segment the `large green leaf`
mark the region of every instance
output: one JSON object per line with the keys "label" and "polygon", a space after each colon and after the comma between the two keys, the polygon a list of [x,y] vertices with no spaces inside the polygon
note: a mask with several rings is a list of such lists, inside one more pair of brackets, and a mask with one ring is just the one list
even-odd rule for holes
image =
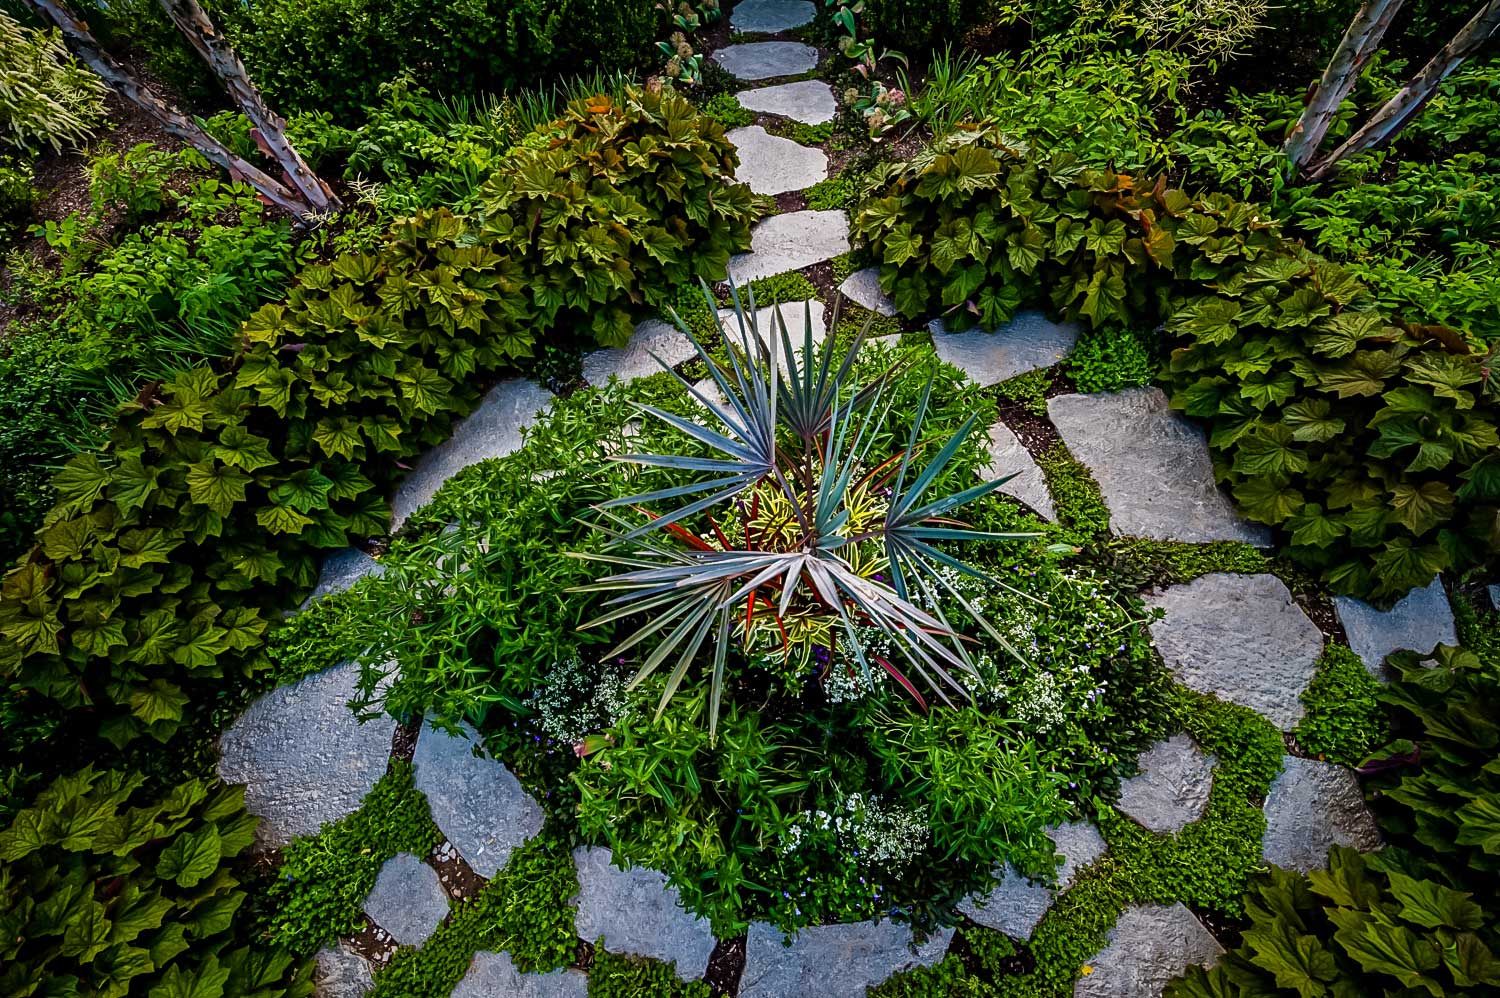
{"label": "large green leaf", "polygon": [[157,876],[175,882],[183,887],[193,887],[212,874],[219,866],[222,854],[219,833],[213,825],[205,825],[195,831],[181,834],[166,846],[157,860],[156,871]]}

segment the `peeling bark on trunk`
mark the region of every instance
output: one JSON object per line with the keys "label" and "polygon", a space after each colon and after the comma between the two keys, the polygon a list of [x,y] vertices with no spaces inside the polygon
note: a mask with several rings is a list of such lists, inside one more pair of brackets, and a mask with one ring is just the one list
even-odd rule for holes
{"label": "peeling bark on trunk", "polygon": [[1364,67],[1379,48],[1382,38],[1405,0],[1366,0],[1348,27],[1321,78],[1311,89],[1305,109],[1284,144],[1284,150],[1295,172],[1313,159],[1342,103],[1352,89]]}
{"label": "peeling bark on trunk", "polygon": [[296,151],[285,135],[285,121],[268,107],[252,82],[244,64],[226,38],[219,32],[196,0],[160,0],[161,5],[173,22],[225,85],[230,95],[257,129],[270,155],[282,168],[288,181],[301,193],[308,204],[318,212],[323,213],[340,208],[338,200]]}
{"label": "peeling bark on trunk", "polygon": [[1490,0],[1440,52],[1430,60],[1416,76],[1381,108],[1353,135],[1328,156],[1315,164],[1309,174],[1310,180],[1322,180],[1329,176],[1344,159],[1390,141],[1420,112],[1446,78],[1500,30],[1500,0]]}
{"label": "peeling bark on trunk", "polygon": [[27,6],[42,19],[60,29],[71,51],[120,94],[155,118],[167,132],[196,149],[212,162],[251,185],[273,204],[300,218],[316,210],[300,192],[289,187],[237,155],[204,130],[196,121],[176,110],[144,84],[137,80],[102,48],[85,23],[78,19],[58,0],[26,0]]}

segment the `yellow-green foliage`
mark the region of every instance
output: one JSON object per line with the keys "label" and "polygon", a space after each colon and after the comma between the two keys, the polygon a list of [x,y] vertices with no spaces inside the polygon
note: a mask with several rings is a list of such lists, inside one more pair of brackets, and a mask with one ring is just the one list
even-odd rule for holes
{"label": "yellow-green foliage", "polygon": [[103,120],[105,86],[99,78],[75,62],[68,53],[57,30],[39,31],[20,24],[0,9],[0,150],[9,145],[35,153],[44,145],[58,151],[82,144]]}

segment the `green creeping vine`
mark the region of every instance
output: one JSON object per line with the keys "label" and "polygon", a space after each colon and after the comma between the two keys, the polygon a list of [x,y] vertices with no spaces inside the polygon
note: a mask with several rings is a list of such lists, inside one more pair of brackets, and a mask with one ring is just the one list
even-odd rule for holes
{"label": "green creeping vine", "polygon": [[1047,287],[1055,309],[1100,327],[1152,328],[1163,319],[1174,348],[1165,373],[1174,407],[1207,422],[1217,476],[1230,488],[1245,516],[1284,530],[1292,558],[1318,571],[1336,591],[1388,601],[1448,570],[1492,559],[1500,549],[1500,443],[1494,410],[1500,387],[1486,369],[1481,348],[1456,329],[1398,324],[1374,311],[1371,294],[1352,274],[1288,240],[1254,207],[1217,194],[1198,198],[1132,177],[1084,168],[1070,154],[1038,155],[987,128],[949,135],[910,162],[888,165],[879,176],[881,191],[855,214],[854,231],[882,262],[881,285],[909,318],[940,308],[993,329]]}
{"label": "green creeping vine", "polygon": [[385,494],[403,460],[444,439],[453,420],[476,406],[482,380],[530,355],[537,336],[569,327],[588,330],[600,343],[621,343],[630,335],[633,310],[659,289],[724,275],[730,253],[747,247],[753,201],[747,187],[727,183],[737,162],[721,128],[674,94],[630,93],[622,105],[602,97],[573,103],[559,123],[556,147],[520,150],[484,189],[485,212],[473,222],[436,210],[399,222],[384,250],[306,268],[286,304],[263,307],[245,324],[243,351],[221,367],[197,367],[144,391],[124,408],[105,452],[78,455],[57,475],[58,505],[48,514],[36,548],[0,584],[0,675],[69,709],[94,711],[88,726],[117,744],[148,734],[164,742],[180,727],[190,698],[267,667],[263,639],[285,607],[316,580],[317,554],[387,530]]}
{"label": "green creeping vine", "polygon": [[402,851],[424,857],[441,841],[441,834],[432,820],[424,795],[413,786],[414,773],[410,763],[393,762],[391,771],[375,785],[357,813],[325,826],[317,835],[296,841],[282,853],[282,864],[269,892],[272,902],[269,926],[271,939],[294,952],[309,952],[357,931],[363,924],[362,904],[374,886],[382,865]]}
{"label": "green creeping vine", "polygon": [[1386,733],[1386,710],[1381,703],[1381,684],[1371,675],[1361,659],[1345,645],[1330,644],[1319,659],[1313,680],[1301,696],[1307,712],[1295,731],[1300,747],[1311,755],[1350,767],[1358,767],[1381,745]]}
{"label": "green creeping vine", "polygon": [[587,991],[588,998],[710,998],[712,993],[708,985],[701,981],[685,982],[678,977],[674,963],[665,963],[655,960],[622,956],[609,953],[599,944],[595,945],[593,966],[590,970]]}
{"label": "green creeping vine", "polygon": [[54,781],[0,833],[0,993],[7,995],[150,995],[154,998],[304,998],[312,993],[311,967],[283,949],[244,945],[250,933],[241,909],[248,896],[229,864],[252,844],[257,820],[244,810],[243,791],[206,780],[190,780],[155,798],[142,791],[143,776],[87,768]]}
{"label": "green creeping vine", "polygon": [[1062,442],[1058,443],[1035,458],[1043,473],[1058,514],[1056,533],[1061,542],[1080,545],[1107,534],[1110,524],[1110,515],[1098,485],[1087,468],[1073,456]]}

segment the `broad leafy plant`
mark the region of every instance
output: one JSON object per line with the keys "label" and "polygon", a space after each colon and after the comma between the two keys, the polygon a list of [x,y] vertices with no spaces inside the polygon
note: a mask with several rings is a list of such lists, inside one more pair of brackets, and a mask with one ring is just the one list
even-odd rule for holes
{"label": "broad leafy plant", "polygon": [[[748,659],[765,662],[775,671],[804,670],[815,649],[833,649],[843,635],[868,683],[873,663],[922,700],[904,671],[914,671],[945,703],[967,691],[952,673],[977,671],[959,633],[942,612],[923,609],[910,596],[940,589],[954,594],[980,627],[1008,649],[1011,645],[958,592],[942,568],[983,579],[985,575],[937,546],[953,542],[1024,538],[1032,535],[979,532],[951,519],[948,514],[998,489],[1008,476],[934,498],[929,490],[976,423],[973,415],[922,464],[923,452],[936,443],[921,436],[931,384],[916,407],[905,448],[889,455],[872,449],[890,381],[902,375],[895,367],[864,385],[851,384],[850,372],[865,335],[861,331],[839,362],[834,337],[815,347],[809,312],[798,352],[777,309],[763,332],[750,297],[749,316],[735,292],[738,343],[731,332],[727,361],[716,360],[684,325],[721,396],[717,398],[676,375],[714,419],[710,427],[648,405],[641,408],[703,446],[706,454],[623,454],[618,460],[680,472],[697,480],[606,501],[596,526],[614,541],[603,553],[582,554],[625,570],[583,590],[618,593],[590,626],[645,617],[605,658],[651,643],[632,685],[641,683],[674,657],[657,709],[660,716],[712,634],[708,728],[716,730],[732,644]],[[875,629],[893,642],[895,656],[866,655],[855,629],[861,626]]]}

